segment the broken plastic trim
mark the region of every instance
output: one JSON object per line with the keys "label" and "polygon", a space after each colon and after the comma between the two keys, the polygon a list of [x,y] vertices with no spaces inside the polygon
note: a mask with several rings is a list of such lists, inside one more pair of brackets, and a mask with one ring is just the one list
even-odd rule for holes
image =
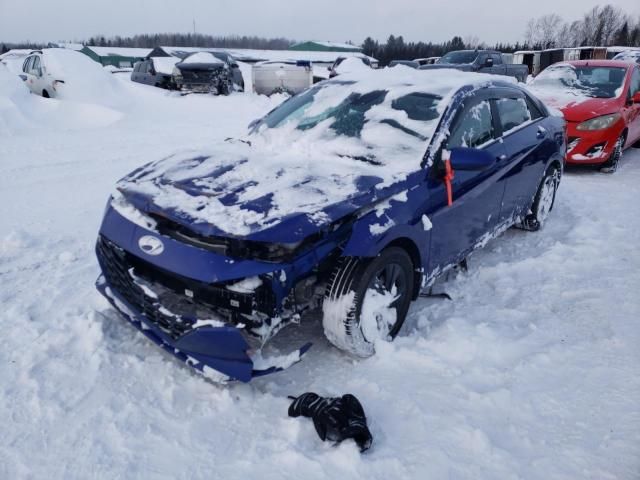
{"label": "broken plastic trim", "polygon": [[264,358],[258,353],[249,354],[250,347],[238,328],[231,326],[218,327],[206,326],[192,330],[175,341],[137,311],[109,285],[104,276],[100,275],[96,282],[96,288],[122,316],[152,341],[211,380],[222,383],[233,380],[248,382],[253,378],[270,374],[286,369],[299,361],[312,345],[308,343],[287,355],[270,358]]}

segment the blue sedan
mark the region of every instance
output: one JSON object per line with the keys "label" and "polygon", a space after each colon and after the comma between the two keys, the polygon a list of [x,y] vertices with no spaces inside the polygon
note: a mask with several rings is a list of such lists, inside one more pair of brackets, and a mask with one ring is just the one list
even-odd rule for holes
{"label": "blue sedan", "polygon": [[260,348],[282,329],[305,318],[304,313],[321,309],[325,334],[331,343],[349,353],[363,358],[374,353],[377,341],[391,341],[400,331],[411,302],[440,275],[464,260],[472,251],[511,226],[536,231],[543,226],[552,208],[561,177],[566,147],[563,118],[551,115],[544,105],[523,88],[498,77],[443,70],[423,71],[400,68],[346,74],[294,96],[251,125],[246,138],[225,140],[205,151],[183,152],[141,167],[121,180],[107,206],[96,248],[102,272],[96,286],[121,314],[162,347],[215,380],[245,380],[284,369],[299,360],[310,344],[293,346],[289,354],[267,360]]}

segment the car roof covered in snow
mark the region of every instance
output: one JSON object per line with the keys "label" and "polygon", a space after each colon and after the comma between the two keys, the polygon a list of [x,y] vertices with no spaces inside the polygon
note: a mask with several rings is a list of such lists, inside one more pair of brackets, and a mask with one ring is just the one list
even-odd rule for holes
{"label": "car roof covered in snow", "polygon": [[489,85],[517,87],[517,81],[510,77],[498,76],[480,73],[464,72],[453,69],[419,70],[403,65],[399,65],[391,69],[375,70],[368,68],[356,70],[339,75],[334,81],[349,82],[354,82],[358,84],[357,91],[380,89],[390,90],[395,88],[410,89],[439,96],[443,98],[453,94],[460,89],[466,86],[482,88]]}

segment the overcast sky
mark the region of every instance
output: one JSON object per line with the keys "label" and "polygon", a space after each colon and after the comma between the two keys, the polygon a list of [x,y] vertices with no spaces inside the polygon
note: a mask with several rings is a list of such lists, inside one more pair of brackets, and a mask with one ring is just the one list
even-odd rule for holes
{"label": "overcast sky", "polygon": [[[0,0],[0,41],[34,41],[83,40],[94,35],[131,35],[139,33],[192,31],[194,16],[197,32],[215,35],[255,35],[269,37],[282,36],[299,40],[321,40],[361,42],[367,35],[384,41],[390,34],[403,35],[406,40],[443,41],[455,35],[465,36],[474,35],[487,42],[522,40],[526,23],[530,17],[554,12],[569,20],[576,19],[593,6],[603,3],[589,0],[495,0],[488,2],[471,0],[233,0]],[[640,13],[640,0],[612,0],[608,2],[637,17]]]}

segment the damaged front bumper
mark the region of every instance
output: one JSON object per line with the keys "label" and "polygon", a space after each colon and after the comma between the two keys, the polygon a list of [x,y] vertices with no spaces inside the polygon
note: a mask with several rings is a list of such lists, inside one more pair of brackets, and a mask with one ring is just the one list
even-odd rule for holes
{"label": "damaged front bumper", "polygon": [[102,274],[96,282],[96,287],[105,298],[135,327],[158,345],[212,380],[219,382],[234,380],[249,382],[252,378],[266,375],[283,370],[298,362],[312,345],[308,343],[287,355],[263,359],[261,352],[253,350],[239,328],[230,325],[218,326],[208,325],[192,329],[175,340],[137,310],[110,285]]}

